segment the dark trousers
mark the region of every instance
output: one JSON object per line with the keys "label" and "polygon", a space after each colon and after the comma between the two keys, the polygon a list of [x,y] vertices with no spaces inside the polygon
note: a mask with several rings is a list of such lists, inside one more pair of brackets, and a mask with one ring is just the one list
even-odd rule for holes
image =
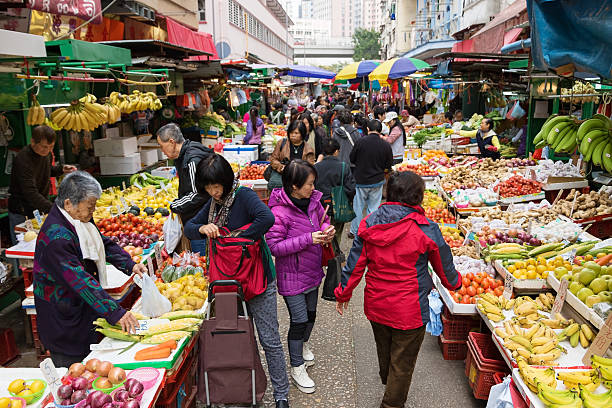
{"label": "dark trousers", "polygon": [[81,356],[71,356],[59,353],[51,352],[51,358],[56,368],[59,367],[64,367],[68,368],[74,363],[78,362],[82,362],[88,354]]}
{"label": "dark trousers", "polygon": [[401,330],[370,321],[376,342],[381,381],[386,387],[380,408],[403,408],[406,401],[418,355],[425,334],[425,325],[419,328],[407,330]]}

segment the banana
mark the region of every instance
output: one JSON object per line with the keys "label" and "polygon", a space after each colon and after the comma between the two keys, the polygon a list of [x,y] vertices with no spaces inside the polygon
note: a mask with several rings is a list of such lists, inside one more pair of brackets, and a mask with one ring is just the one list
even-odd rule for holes
{"label": "banana", "polygon": [[605,146],[608,142],[608,138],[605,137],[601,137],[603,138],[596,139],[590,146],[585,157],[585,160],[589,161],[593,161],[595,157],[596,154],[599,154],[599,161],[601,158],[601,153],[605,147]]}
{"label": "banana", "polygon": [[544,401],[550,403],[546,405],[559,404],[564,405],[573,403],[577,398],[579,401],[578,394],[568,390],[558,390],[547,385],[542,383],[538,383],[538,396]]}
{"label": "banana", "polygon": [[486,315],[488,319],[496,323],[505,320],[505,318],[503,315],[499,315],[491,313],[487,313]]}
{"label": "banana", "polygon": [[561,356],[561,352],[558,348],[554,348],[554,349],[547,353],[541,354],[532,354],[529,359],[529,363],[535,365],[545,365],[557,359]]}
{"label": "banana", "polygon": [[[568,123],[568,124],[564,126],[560,129],[557,127],[550,132],[553,133],[553,138],[551,143],[550,144],[551,147],[556,151],[559,144],[564,140],[567,135],[572,133],[573,128],[573,124],[572,123]],[[554,133],[558,130],[556,129],[559,129],[559,133]]]}
{"label": "banana", "polygon": [[610,407],[612,404],[612,391],[600,394],[596,394],[583,385],[579,385],[580,393],[580,397],[583,401],[584,407],[589,408],[597,408]]}
{"label": "banana", "polygon": [[612,360],[611,358],[607,358],[600,356],[596,355],[592,355],[591,358],[592,366],[595,367],[607,366],[612,367]]}
{"label": "banana", "polygon": [[[592,130],[606,130],[606,123],[602,120],[598,118],[592,118],[582,123],[578,129],[577,134],[577,140],[581,142],[584,138],[584,136]],[[606,122],[610,121],[606,117]]]}
{"label": "banana", "polygon": [[589,384],[593,382],[593,375],[597,375],[594,370],[586,371],[570,371],[562,370],[557,373],[557,379],[562,381],[566,381],[578,384]]}
{"label": "banana", "polygon": [[570,339],[569,341],[571,346],[576,348],[579,343],[579,333],[577,330],[572,336],[571,334]]}
{"label": "banana", "polygon": [[610,366],[599,366],[598,369],[600,373],[603,380],[608,381],[612,381],[612,367]]}
{"label": "banana", "polygon": [[580,329],[580,325],[577,323],[573,323],[564,329],[563,334],[569,337],[573,335],[575,333]]}
{"label": "banana", "polygon": [[534,337],[531,341],[531,345],[535,347],[542,346],[548,343],[550,343],[554,344],[554,340],[549,337],[545,336],[542,336],[538,337]]}
{"label": "banana", "polygon": [[534,324],[525,334],[525,338],[529,340],[533,340],[532,339],[541,326],[537,324]]}
{"label": "banana", "polygon": [[594,333],[593,332],[587,324],[581,324],[581,331],[585,333],[584,334],[587,340],[591,341],[594,337]]}
{"label": "banana", "polygon": [[559,135],[563,132],[570,126],[571,122],[569,118],[568,119],[557,124],[551,127],[550,131],[549,132],[546,137],[547,143],[548,145],[552,146],[552,145]]}

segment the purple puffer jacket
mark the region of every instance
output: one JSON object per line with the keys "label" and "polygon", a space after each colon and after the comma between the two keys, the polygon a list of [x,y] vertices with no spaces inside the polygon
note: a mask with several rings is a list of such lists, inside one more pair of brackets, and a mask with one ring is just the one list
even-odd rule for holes
{"label": "purple puffer jacket", "polygon": [[266,240],[276,260],[277,282],[279,295],[288,296],[297,295],[320,284],[324,275],[321,265],[322,246],[312,244],[312,232],[325,230],[329,225],[329,218],[325,215],[325,220],[320,227],[321,220],[324,215],[324,209],[320,202],[322,193],[316,190],[312,194],[308,210],[308,216],[295,206],[282,188],[277,188],[272,191],[269,201],[269,205],[275,217],[275,222],[266,235]]}

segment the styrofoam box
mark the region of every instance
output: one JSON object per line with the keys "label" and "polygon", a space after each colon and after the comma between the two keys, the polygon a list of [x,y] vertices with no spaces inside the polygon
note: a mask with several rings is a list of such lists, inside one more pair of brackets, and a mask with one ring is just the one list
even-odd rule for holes
{"label": "styrofoam box", "polygon": [[155,138],[154,140],[152,134],[143,134],[137,136],[138,142],[138,146],[142,146],[148,144],[152,143],[151,142],[157,145]]}
{"label": "styrofoam box", "polygon": [[173,179],[176,175],[176,171],[175,167],[160,167],[151,171],[151,175],[158,177],[164,177],[168,179]]}
{"label": "styrofoam box", "polygon": [[202,140],[202,144],[206,147],[213,149],[215,144],[219,143],[218,142],[218,139],[214,138],[203,138]]}
{"label": "styrofoam box", "polygon": [[163,153],[164,152],[160,149],[157,150],[158,154],[158,160],[166,160],[169,158]]}
{"label": "styrofoam box", "polygon": [[109,139],[109,138],[93,140],[95,156],[128,156],[138,152],[137,137],[127,137],[129,138]]}
{"label": "styrofoam box", "polygon": [[223,155],[230,163],[235,162],[233,163],[245,164],[258,159],[258,145],[228,145],[230,144],[224,146]]}
{"label": "styrofoam box", "polygon": [[153,164],[157,162],[158,160],[158,148],[141,148],[140,150],[140,154],[141,162],[143,166],[148,166]]}
{"label": "styrofoam box", "polygon": [[140,153],[137,152],[124,157],[100,157],[100,166],[102,175],[128,174],[132,174],[141,170],[141,164]]}
{"label": "styrofoam box", "polygon": [[232,137],[232,143],[235,144],[240,144],[243,142],[244,138],[247,135],[243,134],[234,134]]}
{"label": "styrofoam box", "polygon": [[105,129],[104,133],[106,138],[111,138],[116,139],[121,137],[120,132],[120,128],[118,127],[109,127]]}

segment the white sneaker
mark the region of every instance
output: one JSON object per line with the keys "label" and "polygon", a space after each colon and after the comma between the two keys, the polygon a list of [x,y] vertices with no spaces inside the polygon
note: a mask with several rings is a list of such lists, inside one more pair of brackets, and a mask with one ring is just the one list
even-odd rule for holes
{"label": "white sneaker", "polygon": [[298,389],[304,393],[310,394],[315,392],[315,384],[313,380],[309,376],[307,372],[304,364],[297,367],[291,367],[290,373],[293,381]]}
{"label": "white sneaker", "polygon": [[307,368],[314,365],[315,361],[314,362],[315,358],[313,353],[309,347],[307,342],[303,342],[303,357],[305,364]]}

